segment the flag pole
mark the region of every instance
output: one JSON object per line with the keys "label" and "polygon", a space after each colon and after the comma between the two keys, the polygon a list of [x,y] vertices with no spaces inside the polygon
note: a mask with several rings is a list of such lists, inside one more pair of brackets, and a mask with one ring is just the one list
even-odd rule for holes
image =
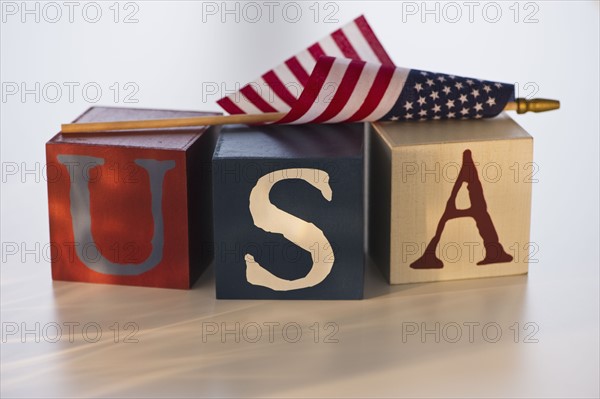
{"label": "flag pole", "polygon": [[[67,134],[94,133],[128,130],[148,130],[166,128],[205,126],[231,124],[256,124],[274,122],[284,117],[286,113],[263,113],[257,114],[220,115],[196,117],[147,120],[117,121],[113,122],[78,123],[62,124],[60,133]],[[519,114],[530,112],[542,112],[557,109],[561,106],[558,100],[536,99],[529,100],[521,98],[517,98],[514,102],[508,102],[504,109],[506,111],[515,111]]]}

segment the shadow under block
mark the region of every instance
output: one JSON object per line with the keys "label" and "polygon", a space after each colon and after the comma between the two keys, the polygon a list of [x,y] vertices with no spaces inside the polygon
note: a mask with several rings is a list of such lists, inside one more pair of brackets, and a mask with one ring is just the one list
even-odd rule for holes
{"label": "shadow under block", "polygon": [[533,163],[533,138],[505,113],[496,118],[485,120],[451,121],[434,121],[426,123],[374,123],[369,126],[370,141],[369,182],[369,237],[368,252],[391,284],[397,284],[520,274],[527,274],[529,257],[537,251],[535,244],[529,242],[531,197],[531,191],[537,169]]}
{"label": "shadow under block", "polygon": [[363,205],[364,155],[364,124],[349,124],[342,125],[265,126],[261,127],[227,126],[222,129],[213,158],[213,182],[215,233],[215,265],[217,298],[243,299],[361,299],[363,294],[364,262],[364,209]]}
{"label": "shadow under block", "polygon": [[[73,135],[56,134],[46,145],[48,172],[48,192],[53,279],[73,281],[183,289],[188,289],[211,261],[213,240],[211,182],[210,163],[216,137],[214,130],[202,127]],[[203,116],[212,113],[121,108],[91,107],[75,122],[85,122]]]}

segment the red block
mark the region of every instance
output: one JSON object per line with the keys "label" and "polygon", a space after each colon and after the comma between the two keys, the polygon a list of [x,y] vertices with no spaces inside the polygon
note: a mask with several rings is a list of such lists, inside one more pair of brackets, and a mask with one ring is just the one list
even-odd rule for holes
{"label": "red block", "polygon": [[[210,163],[216,135],[214,130],[203,127],[194,127],[135,132],[69,135],[56,134],[46,145],[52,270],[53,279],[60,280],[185,289],[190,288],[212,259],[212,204]],[[85,122],[203,116],[213,113],[115,108],[92,107],[75,121]]]}

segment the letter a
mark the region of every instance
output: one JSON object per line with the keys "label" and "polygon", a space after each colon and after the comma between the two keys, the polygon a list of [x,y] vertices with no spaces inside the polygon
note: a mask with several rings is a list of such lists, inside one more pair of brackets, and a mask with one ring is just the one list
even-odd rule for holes
{"label": "letter a", "polygon": [[74,237],[76,244],[76,253],[79,259],[89,268],[99,273],[113,275],[138,275],[150,270],[161,262],[163,254],[164,233],[162,209],[162,188],[164,177],[167,171],[175,167],[175,162],[171,160],[165,161],[160,161],[149,159],[139,159],[134,162],[145,169],[148,174],[150,183],[151,205],[154,228],[152,240],[152,251],[148,258],[139,264],[118,264],[110,261],[100,254],[99,258],[88,259],[83,250],[91,246],[96,247],[91,231],[90,195],[88,183],[90,178],[89,173],[90,169],[104,164],[104,159],[95,157],[74,155],[58,155],[59,163],[73,167],[67,167],[70,175],[70,210]]}
{"label": "letter a", "polygon": [[[474,163],[471,155],[471,151],[467,149],[463,154],[463,163],[447,203],[444,213],[439,221],[435,236],[431,240],[422,256],[409,266],[414,269],[434,269],[443,268],[443,263],[435,254],[436,249],[447,221],[461,217],[471,217],[475,220],[479,233],[483,240],[486,253],[485,258],[476,265],[481,265],[497,263],[503,263],[512,261],[513,257],[504,251],[503,247],[499,242],[499,238],[487,209],[482,186]],[[456,209],[456,197],[463,182],[466,182],[471,206],[467,209]]]}
{"label": "letter a", "polygon": [[[277,291],[287,291],[315,286],[324,280],[330,273],[334,262],[334,256],[332,247],[322,231],[313,224],[305,221],[279,209],[270,202],[269,195],[271,189],[277,182],[287,179],[287,171],[294,171],[303,180],[320,190],[326,200],[331,201],[332,197],[332,190],[328,183],[329,176],[326,172],[316,169],[300,168],[302,169],[284,169],[264,175],[257,182],[250,194],[249,207],[255,225],[265,231],[283,234],[284,237],[305,250],[310,252],[313,263],[312,267],[306,276],[293,280],[288,280],[277,277],[265,269],[249,254],[245,255],[247,281],[252,284],[267,287]],[[315,244],[320,248],[316,251],[309,251]],[[306,175],[314,176],[314,179],[307,179]]]}

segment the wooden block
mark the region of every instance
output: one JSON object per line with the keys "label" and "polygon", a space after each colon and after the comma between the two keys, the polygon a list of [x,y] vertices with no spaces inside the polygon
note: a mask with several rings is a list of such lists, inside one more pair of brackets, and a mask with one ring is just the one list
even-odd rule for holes
{"label": "wooden block", "polygon": [[503,114],[494,119],[463,121],[437,121],[425,123],[374,123],[370,125],[369,190],[369,253],[391,284],[396,284],[521,274],[528,273],[528,257],[537,250],[537,246],[529,241],[531,194],[531,185],[535,180],[536,167],[533,163],[533,138],[507,115]]}
{"label": "wooden block", "polygon": [[[212,207],[210,163],[216,135],[212,129],[200,127],[136,132],[125,132],[88,135],[56,135],[45,145],[49,175],[48,190],[53,279],[73,281],[186,289],[191,286],[212,259]],[[207,115],[211,113],[119,108],[92,107],[75,121],[80,122],[96,122],[118,120],[151,119]]]}
{"label": "wooden block", "polygon": [[346,125],[266,126],[262,127],[229,126],[222,129],[213,157],[213,193],[214,197],[216,290],[218,298],[299,299],[361,299],[363,294],[364,248],[363,182],[364,178],[364,126],[360,124]]}

